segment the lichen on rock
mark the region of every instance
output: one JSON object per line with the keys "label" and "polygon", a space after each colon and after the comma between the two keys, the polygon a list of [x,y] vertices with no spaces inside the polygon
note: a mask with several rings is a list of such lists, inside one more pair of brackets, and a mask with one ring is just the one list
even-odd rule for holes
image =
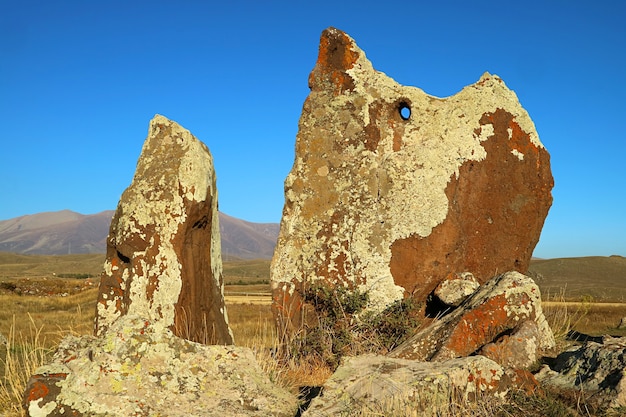
{"label": "lichen on rock", "polygon": [[171,329],[177,335],[197,342],[228,344],[233,342],[223,298],[223,282],[216,181],[212,157],[207,147],[183,127],[157,114],[151,122],[132,183],[123,193],[112,221],[107,243],[107,254],[100,286],[96,313],[95,334],[102,335],[121,316],[129,315],[149,320],[153,325]]}
{"label": "lichen on rock", "polygon": [[[417,360],[441,361],[470,355],[487,346],[485,350],[486,355],[495,360],[501,359],[501,365],[520,368],[527,367],[539,358],[541,354],[555,345],[554,337],[543,313],[539,288],[531,278],[513,270],[495,277],[482,286],[460,306],[446,315],[435,320],[428,326],[418,332],[391,352],[389,356]],[[519,344],[515,344],[518,336],[523,336]],[[531,326],[526,326],[525,322],[531,322]]]}
{"label": "lichen on rock", "polygon": [[402,86],[386,75],[375,70],[365,54],[346,33],[330,27],[322,33],[317,62],[309,78],[310,93],[304,104],[298,130],[294,164],[285,181],[285,202],[279,237],[271,268],[274,309],[281,332],[297,331],[306,318],[301,296],[306,287],[319,281],[368,293],[370,311],[381,311],[392,303],[409,295],[422,302],[449,273],[471,272],[481,284],[500,272],[514,270],[525,273],[552,200],[550,192],[553,185],[548,153],[540,141],[532,121],[520,104],[515,93],[497,76],[486,73],[474,84],[447,98],[434,97],[415,87]]}
{"label": "lichen on rock", "polygon": [[161,116],[155,116],[151,123],[132,184],[124,191],[112,222],[107,244],[107,254],[98,295],[94,336],[66,337],[60,344],[51,363],[40,367],[29,381],[23,402],[29,416],[176,416],[293,416],[297,409],[295,396],[272,383],[257,362],[251,349],[232,346],[233,340],[224,301],[216,184],[212,158],[207,147],[179,125]]}
{"label": "lichen on rock", "polygon": [[74,415],[97,416],[151,416],[155,415],[180,416],[277,416],[292,417],[297,409],[295,396],[273,384],[258,364],[251,349],[232,346],[203,345],[177,337],[168,330],[162,331],[145,321],[126,317],[115,322],[102,337],[68,337],[62,341],[51,363],[38,369],[27,387],[24,402],[30,416],[55,416]]}
{"label": "lichen on rock", "polygon": [[372,355],[345,358],[344,363],[324,384],[323,395],[314,399],[309,408],[303,413],[303,417],[327,417],[343,415],[359,415],[366,410],[373,415],[405,415],[408,409],[417,414],[446,406],[453,401],[467,401],[483,394],[504,397],[509,390],[516,388],[516,383],[508,376],[500,365],[482,356],[475,356],[450,360],[436,363],[423,362]]}

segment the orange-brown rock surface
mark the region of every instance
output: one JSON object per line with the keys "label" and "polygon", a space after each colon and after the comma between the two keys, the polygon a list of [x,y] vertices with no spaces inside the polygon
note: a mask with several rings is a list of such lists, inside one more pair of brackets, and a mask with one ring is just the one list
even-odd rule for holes
{"label": "orange-brown rock surface", "polygon": [[224,306],[222,269],[216,183],[212,157],[207,147],[184,128],[158,114],[151,122],[132,183],[123,193],[112,221],[107,243],[107,254],[98,295],[95,334],[100,336],[119,318],[127,315],[147,320],[154,326],[171,329],[176,335],[192,341],[210,344],[231,344],[233,340]]}
{"label": "orange-brown rock surface", "polygon": [[532,279],[516,271],[512,271],[495,277],[484,285],[468,299],[449,314],[437,319],[430,325],[417,333],[392,351],[388,356],[423,361],[443,361],[454,358],[465,357],[480,351],[484,355],[506,367],[524,368],[536,361],[544,350],[554,347],[555,343],[553,334],[543,313],[539,288]]}
{"label": "orange-brown rock surface", "polygon": [[285,182],[285,203],[278,242],[271,268],[274,310],[279,324],[287,330],[297,329],[304,317],[301,294],[312,283],[320,281],[368,292],[370,310],[377,311],[408,295],[423,301],[447,275],[469,271],[481,283],[504,271],[526,271],[552,200],[551,191],[553,184],[548,153],[540,141],[532,121],[513,92],[496,76],[486,73],[474,84],[447,98],[430,96],[418,88],[403,86],[372,67],[365,54],[346,33],[330,27],[322,33],[317,62],[309,78],[310,93],[304,104],[299,124],[294,165]]}

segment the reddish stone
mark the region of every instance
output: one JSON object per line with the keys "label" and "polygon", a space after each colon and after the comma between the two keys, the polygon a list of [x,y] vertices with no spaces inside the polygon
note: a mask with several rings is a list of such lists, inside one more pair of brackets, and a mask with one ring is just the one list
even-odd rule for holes
{"label": "reddish stone", "polygon": [[28,382],[23,396],[22,405],[28,416],[39,416],[44,415],[47,417],[81,417],[83,414],[67,406],[61,404],[57,404],[56,398],[61,391],[60,383],[67,378],[68,373],[48,373],[44,374],[36,374],[31,377]]}
{"label": "reddish stone", "polygon": [[482,347],[480,354],[487,357],[504,366],[517,369],[527,368],[534,364],[538,358],[540,333],[536,322],[527,320],[520,325],[509,335],[504,335],[493,342]]}
{"label": "reddish stone", "polygon": [[[539,239],[545,218],[552,203],[551,189],[553,185],[548,152],[530,141],[528,135],[517,123],[513,114],[501,108],[492,113],[485,112],[479,122],[482,129],[487,124],[493,126],[493,134],[482,144],[488,157],[481,161],[467,161],[460,167],[458,176],[450,179],[446,192],[450,204],[449,213],[444,222],[435,227],[427,238],[416,235],[395,241],[392,246],[392,257],[390,265],[395,281],[414,294],[418,298],[423,298],[434,289],[442,277],[450,273],[469,271],[482,283],[501,272],[514,270],[526,274],[535,247]],[[522,164],[514,150],[524,155]]]}
{"label": "reddish stone", "polygon": [[[509,272],[491,280],[480,288],[474,295],[458,308],[449,314],[435,321],[428,327],[417,333],[391,352],[389,356],[408,359],[441,361],[453,358],[462,357],[478,352],[487,345],[485,351],[490,358],[504,366],[526,367],[536,360],[540,351],[554,346],[554,338],[542,312],[539,289],[532,279],[516,272]],[[517,336],[532,338],[518,342]],[[500,346],[492,345],[499,340]],[[515,353],[515,357],[510,357],[506,355]],[[505,336],[512,331],[512,336]]]}

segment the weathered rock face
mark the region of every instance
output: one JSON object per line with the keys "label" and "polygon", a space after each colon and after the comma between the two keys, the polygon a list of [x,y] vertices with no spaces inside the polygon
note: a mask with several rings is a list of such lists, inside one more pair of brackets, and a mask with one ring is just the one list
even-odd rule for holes
{"label": "weathered rock face", "polygon": [[346,415],[359,415],[366,410],[373,415],[406,415],[408,410],[415,415],[422,415],[428,411],[428,415],[447,415],[449,405],[460,398],[471,399],[480,393],[504,396],[512,388],[519,386],[516,375],[509,376],[500,365],[482,356],[454,359],[437,363],[388,358],[383,356],[365,355],[356,357],[345,358],[345,363],[325,382],[322,397],[315,398],[303,415],[307,417],[320,417]]}
{"label": "weathered rock face", "polygon": [[531,320],[525,320],[509,335],[504,335],[497,337],[493,343],[489,343],[483,346],[480,350],[481,354],[508,368],[521,369],[528,368],[536,362],[542,349],[541,344],[541,333],[536,322]]}
{"label": "weathered rock face", "polygon": [[51,363],[38,369],[31,378],[24,395],[24,407],[30,416],[148,416],[157,415],[180,416],[293,416],[297,409],[295,396],[273,385],[257,363],[250,349],[229,346],[233,341],[224,306],[216,186],[211,155],[206,147],[186,130],[161,116],[156,116],[151,123],[132,184],[123,194],[111,226],[106,260],[98,298],[95,336],[68,337],[62,341]]}
{"label": "weathered rock face", "polygon": [[159,331],[148,321],[126,316],[122,319],[115,321],[102,337],[68,337],[62,341],[51,363],[38,369],[28,384],[24,398],[24,406],[29,416],[35,417],[96,416],[144,416],[165,415],[173,417],[202,416],[276,416],[293,417],[297,409],[297,401],[294,395],[274,385],[263,372],[250,349],[232,346],[203,345],[174,336],[170,330]]}
{"label": "weathered rock face", "polygon": [[587,342],[580,346],[564,352],[559,355],[550,369],[547,365],[535,376],[543,384],[567,390],[579,390],[586,397],[585,401],[595,406],[617,408],[626,406],[626,338],[607,337],[602,338],[602,343],[592,342]]}
{"label": "weathered rock face", "polygon": [[554,347],[554,338],[543,314],[539,289],[532,279],[517,272],[513,271],[496,277],[485,284],[471,297],[459,307],[416,334],[391,352],[389,356],[408,359],[441,361],[471,355],[484,347],[485,352],[491,359],[500,360],[502,365],[516,368],[530,365],[537,359],[542,350]]}
{"label": "weathered rock face", "polygon": [[484,74],[478,82],[445,99],[429,96],[418,88],[401,86],[382,73],[375,71],[363,52],[348,35],[332,27],[322,33],[317,63],[309,78],[310,94],[304,104],[297,137],[295,163],[285,182],[285,202],[280,234],[271,267],[274,308],[281,326],[288,330],[301,324],[303,312],[300,295],[311,282],[321,281],[369,292],[371,309],[376,311],[408,295],[423,301],[449,273],[471,272],[481,284],[501,271],[517,270],[525,273],[552,200],[551,191],[553,184],[548,154],[539,140],[533,123],[513,92],[496,76]]}
{"label": "weathered rock face", "polygon": [[216,184],[212,158],[209,150],[188,131],[174,122],[157,115],[151,122],[132,184],[123,193],[112,221],[107,244],[107,255],[99,291],[96,315],[95,334],[102,336],[115,321],[126,315],[146,319],[154,326],[171,329],[176,335],[197,342],[212,344],[230,344],[234,341],[229,326],[223,298],[223,285]]}

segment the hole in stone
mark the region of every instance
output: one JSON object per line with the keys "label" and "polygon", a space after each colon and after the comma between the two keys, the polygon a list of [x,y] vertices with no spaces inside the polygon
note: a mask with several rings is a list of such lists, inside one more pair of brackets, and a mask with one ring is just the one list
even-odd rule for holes
{"label": "hole in stone", "polygon": [[402,119],[405,120],[409,120],[409,119],[411,115],[411,109],[408,103],[402,101],[399,105],[399,113]]}
{"label": "hole in stone", "polygon": [[123,255],[121,252],[117,251],[117,255],[120,260],[124,263],[130,263],[130,258]]}
{"label": "hole in stone", "polygon": [[440,318],[450,313],[454,308],[444,303],[437,297],[432,293],[427,297],[425,311],[425,316],[428,318]]}
{"label": "hole in stone", "polygon": [[192,227],[194,229],[205,229],[208,223],[208,219],[207,216],[203,216],[203,217],[195,222]]}

